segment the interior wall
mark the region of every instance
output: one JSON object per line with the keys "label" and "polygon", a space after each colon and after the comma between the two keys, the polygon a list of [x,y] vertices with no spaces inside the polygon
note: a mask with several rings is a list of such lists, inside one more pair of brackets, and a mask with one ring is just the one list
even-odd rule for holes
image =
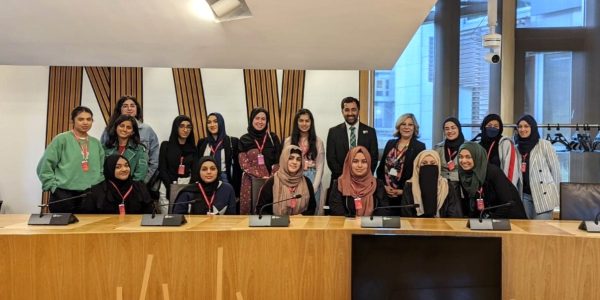
{"label": "interior wall", "polygon": [[[44,145],[48,90],[49,67],[13,66],[0,66],[0,136],[5,142],[0,160],[0,200],[4,200],[2,213],[29,213],[37,211],[37,206],[41,200],[41,185],[35,172],[37,164],[44,151]],[[341,99],[347,96],[359,97],[359,71],[306,71],[304,97],[304,107],[310,109],[314,114],[317,134],[325,142],[329,128],[343,121],[339,106]],[[245,92],[243,69],[201,69],[207,112],[221,112],[225,119],[228,135],[239,137],[246,132],[247,124]],[[143,68],[143,105],[145,122],[151,125],[161,141],[168,139],[170,133],[172,121],[178,112],[172,69],[168,68]],[[94,113],[94,124],[90,132],[92,136],[99,137],[106,126],[87,74],[84,70],[82,84],[82,105],[88,106]],[[329,181],[329,171],[326,167],[323,183],[326,187]],[[277,72],[279,83],[281,80],[282,72]],[[21,124],[24,130],[14,130]]]}

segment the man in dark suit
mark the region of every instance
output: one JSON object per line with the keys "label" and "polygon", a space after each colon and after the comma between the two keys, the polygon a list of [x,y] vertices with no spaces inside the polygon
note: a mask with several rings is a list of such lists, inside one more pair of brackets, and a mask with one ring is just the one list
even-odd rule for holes
{"label": "man in dark suit", "polygon": [[350,148],[360,145],[366,147],[369,151],[372,160],[371,167],[371,172],[374,172],[378,161],[378,147],[376,133],[375,129],[369,126],[359,122],[359,113],[360,105],[358,99],[351,97],[345,97],[341,103],[341,109],[345,122],[333,127],[329,129],[327,140],[326,156],[328,168],[332,171],[330,184],[342,174],[343,166],[345,158]]}

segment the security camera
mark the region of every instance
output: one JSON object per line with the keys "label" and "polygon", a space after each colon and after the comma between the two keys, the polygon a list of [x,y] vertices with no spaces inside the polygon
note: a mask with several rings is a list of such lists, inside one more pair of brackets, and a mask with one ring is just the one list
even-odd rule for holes
{"label": "security camera", "polygon": [[501,57],[499,53],[491,52],[486,54],[485,54],[484,58],[488,63],[495,64],[499,63],[501,59]]}

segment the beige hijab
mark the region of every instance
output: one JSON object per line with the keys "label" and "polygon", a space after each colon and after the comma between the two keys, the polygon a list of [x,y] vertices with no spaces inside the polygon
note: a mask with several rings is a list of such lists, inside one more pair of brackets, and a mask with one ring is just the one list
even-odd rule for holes
{"label": "beige hijab", "polygon": [[437,192],[437,204],[436,217],[439,217],[439,212],[448,194],[448,184],[447,179],[440,176],[441,172],[441,160],[439,155],[437,151],[431,150],[424,150],[418,154],[414,161],[414,165],[412,177],[407,181],[412,183],[412,191],[414,202],[415,204],[419,204],[419,208],[416,208],[417,216],[420,216],[424,214],[424,211],[421,194],[421,189],[419,183],[419,173],[422,160],[429,155],[435,159],[438,169]]}
{"label": "beige hijab", "polygon": [[295,199],[296,205],[292,208],[293,201],[287,201],[274,204],[273,209],[274,215],[286,215],[291,214],[293,215],[300,214],[307,209],[310,197],[306,181],[303,175],[303,167],[304,161],[302,160],[299,170],[294,174],[290,174],[288,166],[288,161],[291,155],[291,150],[297,150],[301,157],[301,150],[298,146],[292,145],[287,145],[282,151],[279,161],[279,170],[276,171],[274,175],[273,194],[273,202],[288,199],[297,194],[303,195],[300,199]]}
{"label": "beige hijab", "polygon": [[361,177],[357,176],[352,173],[352,161],[358,152],[363,153],[367,161],[367,165],[371,166],[371,158],[367,149],[361,145],[353,148],[348,152],[344,162],[342,175],[338,179],[338,190],[345,196],[361,197],[362,209],[356,211],[356,216],[371,215],[374,208],[373,194],[377,187],[377,182],[370,169],[370,167],[366,174]]}

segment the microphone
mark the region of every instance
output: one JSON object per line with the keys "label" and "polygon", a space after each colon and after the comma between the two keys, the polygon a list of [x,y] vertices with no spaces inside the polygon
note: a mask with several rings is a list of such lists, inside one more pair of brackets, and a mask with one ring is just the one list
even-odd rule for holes
{"label": "microphone", "polygon": [[583,220],[580,224],[578,228],[581,230],[586,230],[584,231],[595,233],[599,233],[600,231],[600,223],[599,225],[600,219],[600,211],[595,217],[594,221],[587,221]]}
{"label": "microphone", "polygon": [[259,211],[259,216],[258,214],[259,219],[262,219],[262,214],[265,208],[269,206],[272,206],[276,204],[289,201],[294,199],[298,199],[302,197],[302,195],[300,194],[295,194],[295,195],[289,198],[282,200],[281,200],[266,204],[262,206],[261,207]]}
{"label": "microphone", "polygon": [[87,197],[91,192],[85,192],[79,195],[65,198],[54,201],[44,204],[37,205],[40,207],[40,214],[31,214],[30,219],[29,217],[28,225],[66,225],[78,222],[77,217],[72,213],[51,213],[53,212],[47,214],[43,212],[43,209],[53,204],[69,201],[76,199]]}
{"label": "microphone", "polygon": [[399,216],[374,216],[375,211],[380,210],[392,208],[415,208],[421,206],[418,204],[408,204],[404,205],[388,206],[383,206],[374,208],[370,215],[361,217],[361,228],[401,228],[401,223]]}
{"label": "microphone", "polygon": [[156,214],[158,208],[161,207],[167,206],[168,207],[172,206],[181,205],[192,204],[197,202],[202,199],[195,199],[188,201],[184,202],[168,203],[164,204],[156,205],[156,202],[153,202],[153,209],[152,218],[155,218]]}
{"label": "microphone", "polygon": [[271,215],[267,215],[263,218],[262,214],[265,208],[280,203],[301,198],[302,196],[301,194],[297,194],[289,198],[277,201],[263,205],[260,209],[258,215],[249,215],[249,227],[288,227],[290,222],[288,215],[279,216]]}
{"label": "microphone", "polygon": [[508,207],[512,206],[512,202],[509,202],[499,205],[488,207],[485,208],[480,212],[479,221],[481,223],[483,219],[483,213],[487,211],[492,210],[503,207]]}
{"label": "microphone", "polygon": [[371,212],[370,219],[373,220],[374,215],[375,211],[380,210],[386,209],[390,209],[409,208],[417,208],[421,206],[418,204],[407,204],[405,205],[389,206],[385,206],[377,207]]}
{"label": "microphone", "polygon": [[180,226],[188,222],[183,214],[156,214],[158,207],[168,206],[183,205],[195,203],[202,199],[193,199],[193,200],[182,202],[161,204],[159,205],[154,204],[152,214],[143,214],[141,222],[141,226]]}
{"label": "microphone", "polygon": [[511,231],[510,219],[483,219],[484,212],[492,210],[499,208],[512,206],[513,204],[511,201],[506,203],[494,206],[487,207],[483,209],[480,213],[479,218],[470,218],[467,223],[467,227],[473,230],[489,230],[496,231],[494,230]]}

